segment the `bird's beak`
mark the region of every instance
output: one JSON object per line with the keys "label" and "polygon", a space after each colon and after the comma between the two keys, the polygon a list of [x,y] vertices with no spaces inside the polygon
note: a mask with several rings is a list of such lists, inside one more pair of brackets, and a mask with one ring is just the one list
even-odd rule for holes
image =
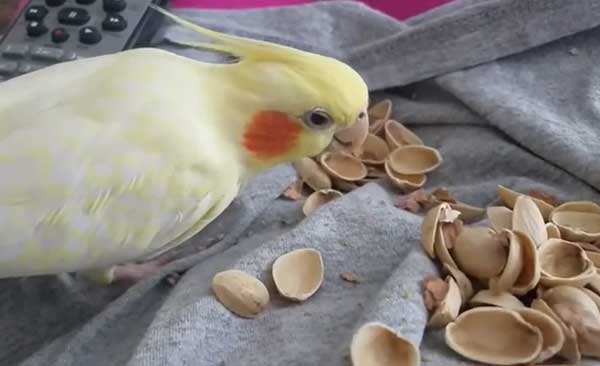
{"label": "bird's beak", "polygon": [[345,150],[350,150],[348,151],[355,154],[355,153],[359,152],[366,139],[368,134],[369,122],[368,115],[365,110],[361,118],[358,118],[356,122],[350,127],[337,131],[334,135],[334,140],[339,144],[343,146]]}

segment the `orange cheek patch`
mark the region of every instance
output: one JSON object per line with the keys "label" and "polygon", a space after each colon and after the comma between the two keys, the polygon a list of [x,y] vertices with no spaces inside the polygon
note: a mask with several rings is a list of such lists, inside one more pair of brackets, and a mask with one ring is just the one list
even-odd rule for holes
{"label": "orange cheek patch", "polygon": [[245,148],[259,159],[264,160],[276,157],[284,154],[290,151],[294,146],[302,130],[298,124],[284,113],[275,111],[260,111],[253,116],[252,120],[246,129],[243,136],[243,143]]}

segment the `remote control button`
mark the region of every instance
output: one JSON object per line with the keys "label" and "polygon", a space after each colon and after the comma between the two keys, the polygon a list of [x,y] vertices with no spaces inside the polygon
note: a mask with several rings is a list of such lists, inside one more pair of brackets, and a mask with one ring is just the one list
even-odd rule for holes
{"label": "remote control button", "polygon": [[27,34],[31,37],[36,37],[40,36],[44,34],[48,31],[48,28],[42,23],[38,21],[31,21],[27,26]]}
{"label": "remote control button", "polygon": [[32,58],[47,60],[58,61],[63,57],[64,53],[63,49],[48,47],[44,47],[38,46],[32,49],[31,54]]}
{"label": "remote control button", "polygon": [[51,7],[55,7],[63,5],[66,1],[67,0],[45,0],[46,5]]}
{"label": "remote control button", "polygon": [[104,20],[102,24],[103,29],[109,31],[123,31],[127,26],[127,22],[124,17],[118,14],[108,14]]}
{"label": "remote control button", "polygon": [[70,35],[69,34],[64,28],[57,28],[52,31],[51,36],[53,42],[56,43],[62,43],[68,40]]}
{"label": "remote control button", "polygon": [[0,74],[5,75],[9,75],[14,73],[17,71],[18,65],[16,62],[2,62],[4,63],[0,63]]}
{"label": "remote control button", "polygon": [[66,52],[63,58],[63,61],[69,61],[77,59],[77,54],[75,52],[69,51],[67,52]]}
{"label": "remote control button", "polygon": [[126,8],[126,4],[125,0],[103,0],[103,8],[105,12],[112,13],[120,12]]}
{"label": "remote control button", "polygon": [[7,57],[12,57],[19,58],[24,57],[27,53],[29,49],[29,46],[25,44],[8,44],[4,46],[3,46],[1,50],[2,54]]}
{"label": "remote control button", "polygon": [[58,19],[60,23],[70,25],[82,25],[86,23],[90,20],[90,15],[87,10],[80,8],[68,7],[60,10],[58,14]]}
{"label": "remote control button", "polygon": [[32,6],[27,9],[25,13],[25,19],[29,21],[36,20],[41,20],[47,15],[48,11],[44,6],[38,6]]}
{"label": "remote control button", "polygon": [[101,38],[101,35],[97,28],[88,26],[89,27],[84,27],[80,29],[79,35],[79,39],[81,43],[88,44],[94,44],[100,42]]}
{"label": "remote control button", "polygon": [[96,1],[94,0],[76,0],[77,3],[83,5],[89,5],[94,3]]}

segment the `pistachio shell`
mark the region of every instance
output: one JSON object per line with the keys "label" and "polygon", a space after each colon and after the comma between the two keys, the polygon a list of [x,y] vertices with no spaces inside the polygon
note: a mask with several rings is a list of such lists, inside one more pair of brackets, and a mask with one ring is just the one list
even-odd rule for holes
{"label": "pistachio shell", "polygon": [[463,202],[457,202],[455,203],[450,203],[450,206],[455,210],[461,212],[461,219],[466,223],[470,223],[478,221],[485,215],[485,209],[467,204]]}
{"label": "pistachio shell", "polygon": [[564,340],[563,345],[557,354],[576,365],[581,361],[581,354],[577,342],[577,336],[572,326],[568,326],[562,320],[543,299],[534,299],[531,304],[531,308],[539,311],[547,315],[557,323],[561,329],[564,336]]}
{"label": "pistachio shell", "polygon": [[554,208],[552,214],[559,212],[567,211],[572,212],[576,212],[593,213],[600,214],[600,206],[590,201],[569,201],[571,202],[566,202]]}
{"label": "pistachio shell", "polygon": [[391,169],[389,164],[389,160],[386,160],[385,165],[384,165],[386,173],[393,185],[399,188],[403,191],[409,191],[414,190],[420,188],[424,186],[427,180],[427,176],[425,174],[415,175],[408,175],[400,174],[395,172]]}
{"label": "pistachio shell", "polygon": [[361,153],[359,157],[362,162],[366,164],[383,164],[390,152],[389,148],[386,142],[381,138],[373,134],[369,134],[366,139],[361,149]]}
{"label": "pistachio shell", "polygon": [[324,170],[320,167],[318,163],[313,160],[309,158],[303,158],[292,163],[299,176],[308,186],[314,190],[329,189],[333,186],[330,178]]}
{"label": "pistachio shell", "polygon": [[488,289],[483,289],[476,293],[471,299],[469,303],[472,305],[477,306],[485,305],[486,306],[495,306],[510,309],[515,309],[524,308],[525,306],[518,298],[508,292],[496,293]]}
{"label": "pistachio shell", "polygon": [[597,271],[596,275],[593,276],[588,285],[589,288],[598,294],[600,294],[600,271]]}
{"label": "pistachio shell", "polygon": [[563,347],[565,339],[563,332],[557,321],[552,318],[541,311],[529,308],[521,307],[515,310],[527,322],[540,330],[542,334],[543,343],[541,351],[534,363],[540,363],[556,355]]}
{"label": "pistachio shell", "polygon": [[322,190],[316,191],[309,195],[303,205],[302,210],[305,215],[308,216],[310,215],[320,207],[328,203],[333,200],[342,196],[343,194],[336,190],[331,189]]}
{"label": "pistachio shell", "polygon": [[583,290],[597,306],[600,311],[600,295],[586,288],[583,289]]}
{"label": "pistachio shell", "polygon": [[444,327],[451,322],[455,320],[459,313],[462,303],[461,293],[456,282],[452,276],[447,276],[446,281],[448,284],[448,290],[445,297],[429,319],[428,327],[433,328],[440,328]]}
{"label": "pistachio shell", "polygon": [[380,119],[376,120],[371,120],[371,123],[369,127],[369,133],[373,134],[374,135],[381,136],[384,131],[384,127],[387,120],[385,119]]}
{"label": "pistachio shell", "polygon": [[442,162],[442,158],[438,150],[430,147],[418,145],[407,145],[393,150],[388,157],[389,163],[389,167],[396,173],[407,175],[416,175],[425,174],[438,168]]}
{"label": "pistachio shell", "polygon": [[555,224],[551,223],[546,223],[546,227],[547,235],[549,239],[553,238],[557,239],[561,239],[561,234],[559,229]]}
{"label": "pistachio shell", "polygon": [[392,111],[392,101],[389,99],[384,99],[373,105],[368,109],[369,120],[375,120],[382,119],[386,120],[390,118]]}
{"label": "pistachio shell", "polygon": [[390,327],[381,323],[375,322],[370,322],[361,326],[354,335],[351,342],[350,351],[352,364],[358,366],[394,366],[398,365],[407,366],[420,366],[420,355],[419,348],[406,338],[399,335]]}
{"label": "pistachio shell", "polygon": [[401,123],[397,121],[393,120],[387,120],[384,126],[384,133],[385,139],[392,150],[402,146],[411,145],[424,145],[423,141],[415,134]]}
{"label": "pistachio shell", "polygon": [[511,292],[518,295],[525,295],[537,285],[541,277],[541,267],[535,245],[530,237],[519,231],[514,231],[514,233],[519,239],[523,261],[523,267],[518,277],[510,291]]}
{"label": "pistachio shell", "polygon": [[442,203],[438,205],[429,209],[423,219],[421,226],[421,243],[423,248],[430,258],[435,258],[434,243],[435,245],[439,217],[441,212],[444,207],[449,208],[449,205],[446,203]]}
{"label": "pistachio shell", "polygon": [[445,239],[444,231],[444,226],[450,225],[452,224],[448,224],[438,223],[438,227],[436,231],[436,239],[434,243],[434,251],[436,256],[443,264],[447,264],[456,267],[458,267],[451,255],[448,249]]}
{"label": "pistachio shell", "polygon": [[578,287],[582,287],[589,283],[595,274],[595,269],[593,263],[579,246],[573,243],[559,239],[549,239],[538,251],[541,268],[541,276],[540,283],[547,287],[553,287],[561,285],[569,285]]}
{"label": "pistachio shell", "polygon": [[367,168],[361,161],[354,157],[343,153],[326,153],[320,156],[320,161],[323,167],[327,172],[329,174],[335,177],[348,181],[358,181],[366,177],[367,173]]}
{"label": "pistachio shell", "polygon": [[254,277],[240,270],[228,270],[217,273],[212,280],[212,288],[218,300],[229,310],[242,317],[249,318],[255,317],[267,307],[270,298],[268,290],[262,282]]}
{"label": "pistachio shell", "polygon": [[528,364],[537,359],[542,349],[543,341],[541,331],[528,323],[515,311],[498,307],[477,307],[468,310],[459,315],[455,322],[450,324],[446,327],[445,338],[447,345],[457,353],[473,361],[496,365]]}
{"label": "pistachio shell", "polygon": [[506,292],[513,287],[520,275],[523,269],[524,261],[522,247],[519,236],[517,236],[513,231],[503,230],[500,234],[507,236],[509,241],[508,257],[507,258],[506,263],[500,275],[490,279],[489,284],[490,289],[496,293]]}
{"label": "pistachio shell", "polygon": [[335,133],[335,138],[351,151],[357,151],[364,144],[368,134],[369,124],[369,120],[367,116],[358,120],[351,126],[340,130]]}
{"label": "pistachio shell", "polygon": [[507,207],[501,206],[491,206],[486,208],[486,213],[491,226],[495,231],[499,232],[505,229],[512,230],[512,219],[513,211]]}
{"label": "pistachio shell", "polygon": [[[512,209],[516,202],[518,196],[523,194],[509,189],[509,188],[499,185],[497,191],[499,196],[505,205]],[[534,197],[527,196],[531,198],[538,207],[544,219],[544,220],[548,220],[549,215],[554,208],[555,207],[542,200]]]}
{"label": "pistachio shell", "polygon": [[459,288],[461,294],[462,304],[466,304],[468,300],[472,297],[474,292],[472,284],[469,278],[461,271],[457,268],[444,262],[443,268],[453,277],[457,284]]}
{"label": "pistachio shell", "polygon": [[297,301],[303,301],[314,295],[321,285],[324,277],[324,267],[322,258],[319,250],[308,248],[303,248],[294,250],[277,258],[274,262],[272,268],[272,275],[276,288],[281,295],[289,299]]}
{"label": "pistachio shell", "polygon": [[350,192],[359,187],[355,182],[351,182],[335,177],[331,177],[332,185],[335,189],[340,191],[343,192]]}
{"label": "pistachio shell", "polygon": [[583,212],[569,211],[559,211],[552,214],[552,222],[561,230],[561,237],[570,241],[576,241],[593,242],[600,239],[600,214]]}
{"label": "pistachio shell", "polygon": [[464,227],[456,239],[452,252],[453,256],[461,270],[468,275],[481,279],[488,279],[499,275],[505,267],[508,255],[507,250],[498,238],[493,230],[483,227]]}
{"label": "pistachio shell", "polygon": [[538,247],[548,239],[544,220],[540,211],[532,199],[528,196],[521,195],[517,197],[513,211],[512,220],[512,230],[519,231],[527,235],[533,240],[534,244]]}
{"label": "pistachio shell", "polygon": [[600,254],[599,252],[585,251],[585,252],[588,257],[594,264],[597,269],[600,269]]}
{"label": "pistachio shell", "polygon": [[568,326],[572,326],[576,333],[580,352],[582,356],[600,357],[600,310],[595,303],[582,289],[569,286],[557,286],[545,292],[543,298],[546,302],[565,323]]}

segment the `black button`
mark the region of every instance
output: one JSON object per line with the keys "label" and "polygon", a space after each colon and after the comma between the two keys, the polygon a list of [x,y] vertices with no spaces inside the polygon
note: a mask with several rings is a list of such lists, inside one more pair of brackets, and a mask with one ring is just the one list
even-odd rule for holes
{"label": "black button", "polygon": [[102,23],[102,26],[104,30],[111,31],[121,31],[127,28],[127,21],[121,15],[117,14],[108,14]]}
{"label": "black button", "polygon": [[44,6],[31,6],[26,10],[25,15],[25,19],[29,21],[36,20],[41,20],[47,15],[48,11]]}
{"label": "black button", "polygon": [[31,21],[27,26],[27,34],[31,37],[36,37],[45,34],[48,30],[48,28],[42,23],[38,21]]}
{"label": "black button", "polygon": [[51,36],[53,42],[56,43],[62,43],[68,40],[69,36],[69,33],[63,28],[57,28],[52,31]]}
{"label": "black button", "polygon": [[110,13],[119,12],[125,9],[126,8],[126,4],[125,0],[103,0],[103,7],[104,11]]}
{"label": "black button", "polygon": [[45,0],[46,5],[51,7],[55,7],[63,5],[66,1],[67,0]]}
{"label": "black button", "polygon": [[88,44],[94,44],[100,42],[101,38],[100,32],[95,27],[91,27],[87,26],[89,27],[84,27],[80,29],[79,35],[79,39],[81,43]]}
{"label": "black button", "polygon": [[60,10],[58,14],[58,19],[60,23],[70,25],[82,25],[86,23],[90,20],[90,16],[87,10],[81,8],[67,7]]}
{"label": "black button", "polygon": [[76,0],[77,3],[83,5],[87,5],[91,4],[95,2],[95,0]]}

